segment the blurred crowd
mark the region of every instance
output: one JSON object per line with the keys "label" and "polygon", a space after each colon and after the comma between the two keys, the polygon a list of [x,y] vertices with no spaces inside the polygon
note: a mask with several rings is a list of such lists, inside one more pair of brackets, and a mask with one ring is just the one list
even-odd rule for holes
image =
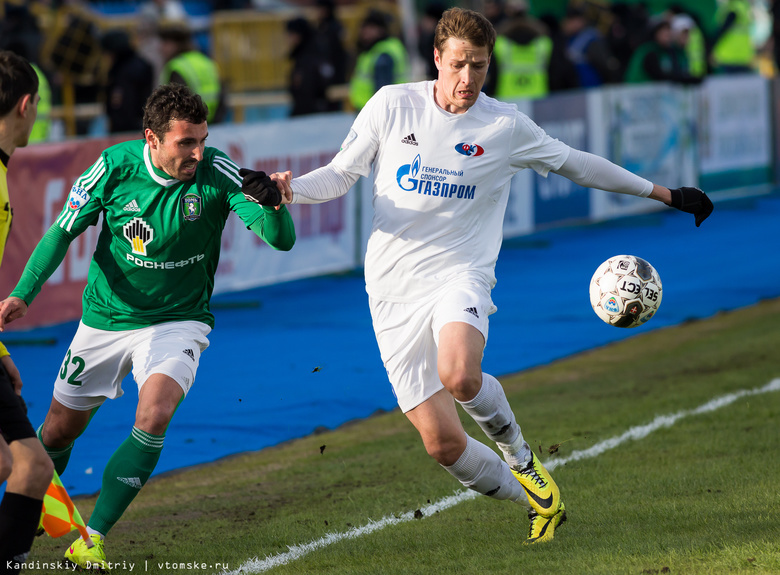
{"label": "blurred crowd", "polygon": [[[768,4],[759,0],[718,0],[713,22],[704,23],[681,4],[670,3],[666,12],[651,13],[644,2],[608,2],[604,0],[572,0],[562,15],[543,14],[525,0],[471,0],[478,5],[464,5],[481,11],[493,22],[498,35],[484,92],[499,99],[544,98],[548,93],[612,84],[662,81],[695,85],[711,74],[760,73],[775,75],[777,66],[774,13],[780,14],[780,0]],[[16,51],[35,64],[41,83],[41,104],[33,141],[43,141],[49,136],[51,107],[89,102],[102,106],[108,133],[141,131],[143,102],[157,84],[183,82],[200,94],[209,107],[211,124],[231,119],[224,74],[209,54],[208,23],[199,25],[180,0],[142,0],[135,3],[135,28],[100,29],[90,17],[90,2],[83,0],[49,0],[21,2],[0,2],[0,48]],[[280,57],[288,59],[289,116],[347,110],[359,110],[382,85],[437,77],[432,48],[435,25],[448,4],[431,0],[418,15],[413,35],[400,24],[398,7],[385,11],[372,7],[366,9],[354,42],[347,44],[344,24],[337,15],[346,0],[309,0],[296,16],[283,21],[287,43]],[[272,0],[204,0],[211,10],[260,10]],[[45,40],[40,19],[66,10],[67,20],[56,39]],[[757,41],[754,3],[760,2],[769,16],[769,32]],[[54,42],[44,62],[41,51],[45,41]],[[91,79],[68,85],[68,78],[87,76]],[[86,133],[86,124],[77,126],[78,133]]]}
{"label": "blurred crowd", "polygon": [[758,72],[759,52],[771,48],[771,36],[758,47],[754,38],[754,12],[750,0],[721,0],[714,18],[716,29],[709,33],[696,14],[687,11],[683,5],[671,3],[666,11],[651,15],[645,4],[616,2],[608,5],[584,2],[571,4],[561,19],[550,16],[533,17],[526,0],[487,0],[486,11],[496,27],[498,37],[486,92],[499,98],[539,98],[551,92],[619,83],[668,82],[683,84],[697,84],[710,74],[751,73]]}
{"label": "blurred crowd", "polygon": [[[144,102],[158,84],[184,83],[200,94],[209,108],[209,121],[216,124],[227,117],[226,94],[217,65],[197,43],[198,30],[180,0],[146,0],[136,3],[134,26],[103,29],[98,25],[100,15],[87,0],[39,0],[31,2],[6,1],[0,4],[0,47],[20,54],[31,62],[39,75],[41,100],[38,109],[38,118],[31,137],[32,142],[50,140],[52,106],[76,106],[82,104],[99,106],[107,124],[105,131],[110,133],[141,132]],[[76,126],[76,134],[87,134],[97,113],[81,115]],[[214,4],[222,9],[246,7],[241,3],[225,1]],[[56,30],[56,37],[49,37],[44,22]],[[42,54],[46,46],[47,58]]]}

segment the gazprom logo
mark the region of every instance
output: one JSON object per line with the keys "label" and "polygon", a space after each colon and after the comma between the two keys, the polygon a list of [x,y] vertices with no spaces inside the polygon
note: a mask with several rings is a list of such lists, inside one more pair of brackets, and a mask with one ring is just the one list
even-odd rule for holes
{"label": "gazprom logo", "polygon": [[82,208],[89,200],[90,196],[84,188],[79,186],[72,186],[67,203],[69,209],[74,211]]}
{"label": "gazprom logo", "polygon": [[455,146],[455,150],[459,153],[466,156],[481,156],[485,150],[480,146],[476,144],[460,143]]}
{"label": "gazprom logo", "polygon": [[416,179],[421,167],[421,158],[419,153],[411,164],[406,164],[399,167],[396,176],[397,182],[400,188],[406,191],[413,191],[417,189],[419,180]]}

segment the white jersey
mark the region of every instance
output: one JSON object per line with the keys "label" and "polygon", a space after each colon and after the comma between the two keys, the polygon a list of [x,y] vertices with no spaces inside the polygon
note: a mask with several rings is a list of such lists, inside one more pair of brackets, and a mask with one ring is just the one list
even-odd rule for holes
{"label": "white jersey", "polygon": [[434,102],[434,81],[416,83],[387,86],[378,91],[357,117],[347,138],[331,164],[347,173],[368,176],[374,168],[373,208],[373,226],[367,249],[365,272],[367,291],[371,296],[384,301],[403,302],[415,301],[465,272],[483,278],[491,288],[495,285],[494,270],[502,240],[502,226],[512,175],[527,167],[544,176],[562,166],[571,151],[567,145],[549,136],[515,106],[497,101],[482,94],[473,107],[463,114],[447,113]]}

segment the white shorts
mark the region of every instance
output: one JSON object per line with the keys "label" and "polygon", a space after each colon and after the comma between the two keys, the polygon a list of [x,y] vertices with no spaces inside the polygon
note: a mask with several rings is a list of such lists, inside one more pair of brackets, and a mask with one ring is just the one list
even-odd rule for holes
{"label": "white shorts", "polygon": [[115,399],[123,394],[121,382],[131,369],[139,391],[148,377],[154,374],[164,374],[175,380],[186,395],[194,381],[201,353],[210,345],[207,336],[212,329],[207,325],[196,320],[164,323],[134,330],[110,331],[95,329],[80,323],[60,369],[54,388],[54,398],[63,405],[75,410],[85,411],[100,406],[107,399]]}
{"label": "white shorts", "polygon": [[383,301],[368,297],[375,333],[381,356],[400,408],[404,413],[421,404],[444,387],[439,378],[437,363],[439,334],[445,323],[462,322],[472,325],[482,333],[486,343],[488,338],[488,316],[497,311],[490,296],[490,288],[483,283],[472,279],[453,282],[431,294],[423,301],[411,303],[396,303]]}

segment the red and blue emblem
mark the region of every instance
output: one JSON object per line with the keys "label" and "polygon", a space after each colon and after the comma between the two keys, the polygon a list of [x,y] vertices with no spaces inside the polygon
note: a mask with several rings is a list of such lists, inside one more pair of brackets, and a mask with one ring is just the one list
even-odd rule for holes
{"label": "red and blue emblem", "polygon": [[84,188],[79,186],[72,186],[67,202],[67,208],[73,211],[81,209],[90,199],[90,196]]}
{"label": "red and blue emblem", "polygon": [[459,153],[466,156],[481,156],[485,152],[484,148],[476,144],[460,143],[455,146],[455,150]]}

